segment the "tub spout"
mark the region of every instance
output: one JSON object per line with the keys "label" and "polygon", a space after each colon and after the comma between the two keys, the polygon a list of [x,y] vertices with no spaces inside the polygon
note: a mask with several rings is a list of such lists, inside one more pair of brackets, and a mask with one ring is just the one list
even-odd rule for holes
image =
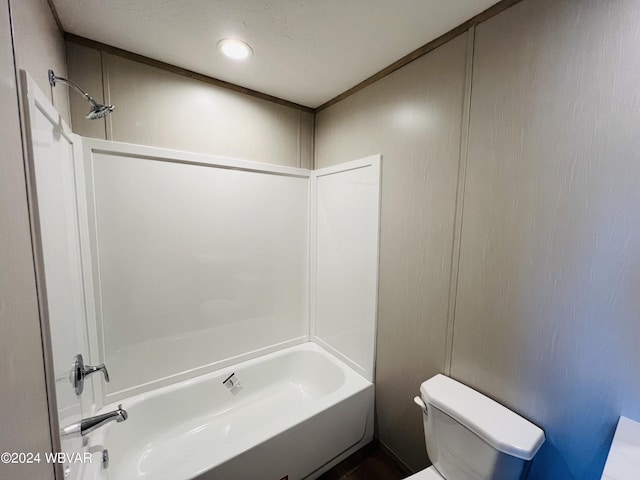
{"label": "tub spout", "polygon": [[62,436],[80,432],[80,436],[84,436],[108,423],[115,421],[119,423],[127,420],[128,416],[127,412],[122,407],[121,403],[116,410],[100,415],[87,418],[66,427],[62,431]]}

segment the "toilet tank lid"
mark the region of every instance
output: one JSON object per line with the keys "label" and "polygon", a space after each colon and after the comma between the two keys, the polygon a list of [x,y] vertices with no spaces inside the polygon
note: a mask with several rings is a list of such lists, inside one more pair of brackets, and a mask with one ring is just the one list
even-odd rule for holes
{"label": "toilet tank lid", "polygon": [[531,460],[545,440],[544,432],[537,426],[502,405],[465,385],[441,374],[439,374],[422,383],[420,390],[424,402],[435,407],[450,416],[476,434],[497,450],[506,454],[525,460]]}

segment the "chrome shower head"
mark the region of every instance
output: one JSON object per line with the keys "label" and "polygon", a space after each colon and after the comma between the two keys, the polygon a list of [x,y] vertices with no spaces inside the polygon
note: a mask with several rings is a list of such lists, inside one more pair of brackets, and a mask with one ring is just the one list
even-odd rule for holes
{"label": "chrome shower head", "polygon": [[116,108],[112,105],[107,105],[109,106],[98,104],[94,104],[96,105],[92,105],[90,112],[86,116],[87,119],[93,120],[103,118],[110,114]]}
{"label": "chrome shower head", "polygon": [[103,118],[110,114],[116,108],[112,105],[103,105],[98,103],[87,93],[81,89],[73,82],[64,78],[55,76],[53,70],[49,70],[48,73],[49,82],[51,86],[55,86],[58,81],[71,87],[88,101],[91,105],[91,109],[85,118],[92,120]]}

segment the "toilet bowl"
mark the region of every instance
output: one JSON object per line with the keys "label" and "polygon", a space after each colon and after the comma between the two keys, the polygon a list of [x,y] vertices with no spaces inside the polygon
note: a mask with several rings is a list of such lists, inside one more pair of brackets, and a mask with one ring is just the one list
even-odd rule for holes
{"label": "toilet bowl", "polygon": [[421,395],[413,400],[422,408],[427,454],[434,465],[407,478],[413,480],[524,480],[528,474],[530,463],[545,440],[544,432],[537,426],[502,405],[459,382],[439,374],[421,384],[420,391]]}

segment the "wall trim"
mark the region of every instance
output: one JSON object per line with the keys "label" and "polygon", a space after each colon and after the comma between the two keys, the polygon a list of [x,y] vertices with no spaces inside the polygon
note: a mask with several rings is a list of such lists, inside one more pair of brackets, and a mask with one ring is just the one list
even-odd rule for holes
{"label": "wall trim", "polygon": [[315,114],[335,104],[383,78],[437,48],[441,46],[475,26],[506,10],[512,6],[520,2],[522,0],[501,0],[501,1],[437,38],[415,50],[391,64],[365,80],[328,101],[315,109]]}
{"label": "wall trim", "polygon": [[274,103],[309,113],[315,113],[315,110],[312,108],[247,88],[202,74],[180,67],[148,57],[141,55],[77,35],[65,32],[64,37],[65,40],[80,45],[91,48],[130,60],[167,71],[209,84],[251,96]]}
{"label": "wall trim", "polygon": [[462,108],[462,120],[459,155],[458,175],[452,245],[451,267],[449,293],[449,300],[445,346],[444,373],[450,377],[453,352],[455,317],[458,286],[464,207],[464,195],[466,183],[466,174],[468,155],[468,147],[473,77],[473,70],[475,39],[475,25],[468,30],[468,40],[466,58],[465,86],[464,101]]}
{"label": "wall trim", "polygon": [[57,25],[59,31],[62,36],[66,35],[65,34],[64,29],[57,11],[53,2],[53,0],[47,0],[47,2],[51,11],[53,17]]}

